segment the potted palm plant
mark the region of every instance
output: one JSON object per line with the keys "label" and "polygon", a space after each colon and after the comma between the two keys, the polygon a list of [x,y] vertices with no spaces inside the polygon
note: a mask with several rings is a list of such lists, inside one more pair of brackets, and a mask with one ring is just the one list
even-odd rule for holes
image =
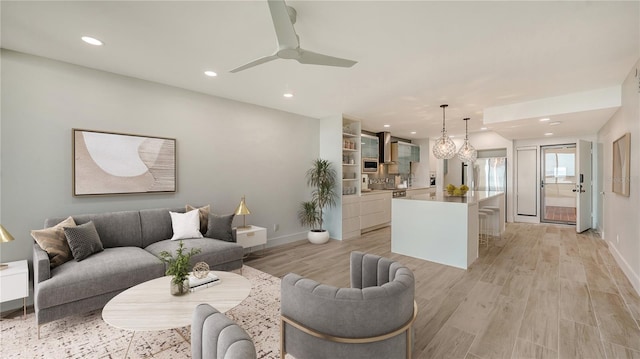
{"label": "potted palm plant", "polygon": [[312,227],[308,234],[308,239],[311,243],[318,244],[326,243],[330,236],[328,231],[323,228],[323,221],[324,209],[333,207],[336,203],[337,195],[335,191],[336,179],[336,173],[331,164],[328,160],[320,159],[315,159],[312,166],[306,173],[307,185],[313,187],[311,201],[303,202],[298,213],[298,217],[302,225]]}
{"label": "potted palm plant", "polygon": [[166,275],[172,275],[170,290],[172,295],[181,295],[187,293],[189,290],[189,284],[188,277],[190,268],[189,265],[190,258],[194,255],[198,254],[201,250],[193,247],[190,251],[185,253],[184,245],[182,240],[180,240],[178,249],[176,250],[176,254],[175,258],[170,252],[164,251],[160,252],[159,256],[162,261],[168,264],[166,272]]}

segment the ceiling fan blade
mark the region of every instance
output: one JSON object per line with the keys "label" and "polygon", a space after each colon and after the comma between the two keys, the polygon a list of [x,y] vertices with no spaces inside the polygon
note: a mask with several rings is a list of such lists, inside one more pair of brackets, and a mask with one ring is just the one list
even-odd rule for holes
{"label": "ceiling fan blade", "polygon": [[274,60],[279,58],[275,55],[269,55],[271,56],[266,56],[255,60],[246,64],[236,68],[230,71],[232,73],[236,73],[255,66]]}
{"label": "ceiling fan blade", "polygon": [[299,42],[285,2],[282,0],[268,0],[268,3],[277,37],[279,47],[282,47],[294,49],[299,47]]}
{"label": "ceiling fan blade", "polygon": [[326,55],[313,52],[306,50],[300,49],[299,51],[300,55],[297,61],[303,64],[312,64],[329,66],[344,67],[351,67],[357,63],[357,61],[350,60]]}

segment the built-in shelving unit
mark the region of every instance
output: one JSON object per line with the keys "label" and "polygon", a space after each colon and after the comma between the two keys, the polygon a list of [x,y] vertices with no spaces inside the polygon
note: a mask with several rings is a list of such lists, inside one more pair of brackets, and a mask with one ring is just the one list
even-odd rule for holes
{"label": "built-in shelving unit", "polygon": [[361,125],[359,121],[343,118],[342,129],[342,167],[341,171],[342,185],[342,196],[359,195],[360,191],[360,176],[361,156],[360,158],[361,142],[360,137]]}

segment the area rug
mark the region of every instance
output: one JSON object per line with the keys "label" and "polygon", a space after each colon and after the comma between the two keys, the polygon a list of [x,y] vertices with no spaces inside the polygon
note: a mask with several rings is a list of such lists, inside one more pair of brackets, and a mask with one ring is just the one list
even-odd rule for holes
{"label": "area rug", "polygon": [[[190,339],[190,326],[172,330],[149,332],[134,332],[114,328],[104,322],[101,317],[101,309],[86,314],[73,316],[46,324],[41,327],[41,339],[37,339],[37,327],[35,323],[35,314],[29,313],[26,319],[19,315],[14,318],[0,320],[0,358],[123,358],[130,341],[131,345],[127,358],[191,358],[190,342],[183,338]],[[258,358],[278,358],[280,327],[279,319],[280,301],[280,279],[245,265],[241,274],[251,281],[252,289],[249,297],[238,306],[226,313],[231,318],[244,328],[254,341]]]}

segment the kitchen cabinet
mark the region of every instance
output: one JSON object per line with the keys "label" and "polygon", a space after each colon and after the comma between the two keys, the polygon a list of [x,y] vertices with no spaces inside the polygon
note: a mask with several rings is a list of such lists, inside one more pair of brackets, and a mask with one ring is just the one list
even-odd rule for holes
{"label": "kitchen cabinet", "polygon": [[361,235],[360,226],[360,213],[361,209],[360,204],[360,197],[354,196],[344,196],[342,202],[342,239],[345,239],[357,237]]}
{"label": "kitchen cabinet", "polygon": [[411,157],[410,161],[413,162],[420,162],[420,146],[414,145],[412,143],[411,148]]}
{"label": "kitchen cabinet", "polygon": [[406,174],[407,175],[411,172],[411,167],[410,162],[420,162],[420,147],[416,145],[404,142],[399,141],[392,143],[391,147],[392,159],[395,163],[395,166],[390,173]]}
{"label": "kitchen cabinet", "polygon": [[392,191],[383,191],[385,192],[363,195],[360,200],[360,230],[363,231],[376,229],[389,224],[391,220],[391,207]]}
{"label": "kitchen cabinet", "polygon": [[361,134],[361,145],[362,151],[361,149],[362,158],[379,158],[379,141],[378,137],[365,134]]}

